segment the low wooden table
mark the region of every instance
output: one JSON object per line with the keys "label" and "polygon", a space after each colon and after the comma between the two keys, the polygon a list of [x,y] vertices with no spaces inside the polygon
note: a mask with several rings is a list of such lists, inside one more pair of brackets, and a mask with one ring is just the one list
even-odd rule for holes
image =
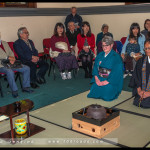
{"label": "low wooden table", "polygon": [[[45,128],[38,126],[32,123],[30,123],[29,114],[29,110],[34,107],[34,103],[30,100],[28,99],[23,100],[19,101],[21,105],[20,106],[18,109],[16,106],[16,102],[13,103],[2,107],[0,107],[0,115],[5,115],[9,117],[10,121],[10,126],[11,130],[8,131],[1,134],[0,133],[0,138],[4,139],[6,141],[10,141],[11,138],[11,143],[14,144],[16,143],[16,141],[20,140],[20,141],[26,138],[31,137],[31,136],[36,134],[44,130],[45,130]],[[27,130],[26,134],[22,135],[17,135],[15,131],[15,129],[13,129],[13,125],[12,118],[24,112],[25,112],[26,112],[27,116]],[[21,138],[22,136],[24,138]],[[20,138],[18,138],[19,136]]]}

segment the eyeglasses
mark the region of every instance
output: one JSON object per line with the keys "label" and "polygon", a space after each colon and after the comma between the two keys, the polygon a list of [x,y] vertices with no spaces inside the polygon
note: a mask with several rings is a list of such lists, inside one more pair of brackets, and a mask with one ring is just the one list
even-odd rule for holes
{"label": "eyeglasses", "polygon": [[102,45],[102,47],[108,47],[110,45]]}
{"label": "eyeglasses", "polygon": [[29,32],[22,32],[25,34],[29,34]]}
{"label": "eyeglasses", "polygon": [[150,47],[148,47],[143,49],[146,51],[147,50],[150,50]]}

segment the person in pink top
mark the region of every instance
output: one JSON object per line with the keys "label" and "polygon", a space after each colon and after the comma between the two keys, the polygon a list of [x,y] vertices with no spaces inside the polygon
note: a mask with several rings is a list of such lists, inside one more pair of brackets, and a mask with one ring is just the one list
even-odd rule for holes
{"label": "person in pink top", "polygon": [[95,56],[95,37],[93,33],[91,33],[91,31],[90,24],[86,21],[85,20],[82,24],[81,34],[78,34],[77,38],[78,54],[78,58],[81,59],[83,70],[84,68],[85,74],[85,78],[92,78],[92,71],[93,59]]}
{"label": "person in pink top", "polygon": [[64,25],[60,22],[59,22],[57,23],[56,24],[54,30],[54,34],[51,38],[51,47],[52,51],[56,51],[60,52],[58,56],[56,57],[55,58],[57,64],[62,78],[63,80],[70,79],[72,78],[71,73],[72,69],[76,69],[78,68],[78,64],[75,56],[71,54],[71,51],[68,39],[65,33]]}

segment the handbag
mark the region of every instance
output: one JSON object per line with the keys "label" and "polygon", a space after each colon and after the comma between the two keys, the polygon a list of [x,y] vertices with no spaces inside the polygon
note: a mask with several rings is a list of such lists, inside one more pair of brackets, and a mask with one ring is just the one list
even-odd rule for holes
{"label": "handbag", "polygon": [[20,60],[17,60],[13,63],[15,64],[11,64],[9,60],[10,59],[3,59],[2,58],[1,63],[4,67],[9,69],[18,68],[22,68],[22,64]]}
{"label": "handbag", "polygon": [[[55,47],[63,50],[68,50],[68,46],[66,42],[56,42],[55,45]],[[58,57],[58,56],[61,52],[56,51],[52,51],[51,47],[49,53],[52,58]]]}

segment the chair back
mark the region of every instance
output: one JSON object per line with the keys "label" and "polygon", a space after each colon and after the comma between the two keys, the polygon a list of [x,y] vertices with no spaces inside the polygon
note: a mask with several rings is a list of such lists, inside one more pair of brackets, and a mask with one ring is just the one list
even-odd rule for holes
{"label": "chair back", "polygon": [[123,45],[121,41],[115,41],[117,45],[117,50],[120,55],[122,50]]}
{"label": "chair back", "polygon": [[7,42],[9,46],[13,52],[14,54],[16,59],[18,59],[18,56],[13,47],[14,42]]}
{"label": "chair back", "polygon": [[52,39],[48,38],[44,38],[46,39],[43,39],[43,49],[45,54],[49,54],[50,46],[51,48],[50,41]]}
{"label": "chair back", "polygon": [[124,45],[125,42],[127,37],[122,37],[121,40],[120,40],[123,45]]}

